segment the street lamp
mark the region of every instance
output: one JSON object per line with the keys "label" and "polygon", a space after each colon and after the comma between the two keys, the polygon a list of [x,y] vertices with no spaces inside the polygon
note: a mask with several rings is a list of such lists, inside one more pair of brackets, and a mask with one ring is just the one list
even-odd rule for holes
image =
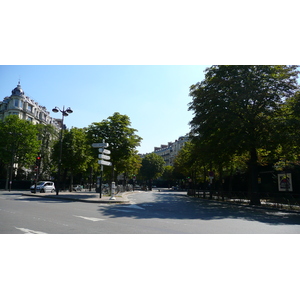
{"label": "street lamp", "polygon": [[60,149],[59,156],[58,173],[58,184],[56,190],[56,195],[60,194],[59,193],[60,185],[61,165],[62,155],[62,139],[64,127],[64,117],[69,115],[70,114],[74,112],[72,110],[69,106],[65,111],[64,105],[62,111],[60,108],[56,107],[51,110],[55,113],[61,112],[62,114],[62,119],[60,137]]}

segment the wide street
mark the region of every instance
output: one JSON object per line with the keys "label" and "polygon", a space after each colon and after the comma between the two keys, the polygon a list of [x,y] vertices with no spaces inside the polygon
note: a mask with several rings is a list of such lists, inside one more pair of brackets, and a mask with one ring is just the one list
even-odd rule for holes
{"label": "wide street", "polygon": [[186,196],[186,192],[180,192],[168,190],[156,190],[149,192],[136,192],[126,195],[131,204],[112,204],[71,202],[67,200],[35,197],[30,195],[23,196],[21,192],[0,191],[0,234],[22,234],[27,233],[44,234],[124,234],[139,234],[206,233],[210,234],[229,233],[281,233],[300,233],[300,214],[241,206],[206,200],[195,199]]}

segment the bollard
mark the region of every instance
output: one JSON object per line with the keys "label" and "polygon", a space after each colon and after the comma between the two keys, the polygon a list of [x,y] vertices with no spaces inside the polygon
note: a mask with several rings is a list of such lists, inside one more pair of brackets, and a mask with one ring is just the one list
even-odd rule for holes
{"label": "bollard", "polygon": [[111,191],[111,196],[109,200],[115,200],[116,199],[115,196],[115,182],[112,182]]}

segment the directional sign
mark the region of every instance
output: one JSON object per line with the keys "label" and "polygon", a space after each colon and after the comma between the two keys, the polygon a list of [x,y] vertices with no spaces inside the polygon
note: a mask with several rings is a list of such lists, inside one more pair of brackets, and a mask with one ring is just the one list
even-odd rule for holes
{"label": "directional sign", "polygon": [[109,154],[112,152],[110,150],[106,149],[99,148],[98,151],[101,153],[105,154]]}
{"label": "directional sign", "polygon": [[100,154],[99,153],[98,158],[108,160],[110,160],[110,156],[104,155],[105,154]]}
{"label": "directional sign", "polygon": [[107,143],[94,143],[93,142],[92,147],[97,148],[104,147],[105,148],[109,146],[109,144]]}
{"label": "directional sign", "polygon": [[109,166],[113,165],[112,164],[111,162],[102,160],[98,160],[98,164]]}

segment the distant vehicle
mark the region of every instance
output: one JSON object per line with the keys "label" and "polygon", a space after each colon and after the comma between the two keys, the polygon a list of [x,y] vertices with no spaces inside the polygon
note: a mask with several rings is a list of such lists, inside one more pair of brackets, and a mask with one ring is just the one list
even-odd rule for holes
{"label": "distant vehicle", "polygon": [[[44,193],[48,192],[52,193],[55,192],[55,187],[54,182],[48,181],[39,181],[41,182],[37,182],[36,187],[36,192]],[[35,193],[35,185],[32,185],[30,188],[31,192],[34,193]]]}
{"label": "distant vehicle", "polygon": [[82,186],[80,185],[75,185],[77,186],[73,186],[73,191],[77,191],[75,192],[80,191],[82,190]]}

